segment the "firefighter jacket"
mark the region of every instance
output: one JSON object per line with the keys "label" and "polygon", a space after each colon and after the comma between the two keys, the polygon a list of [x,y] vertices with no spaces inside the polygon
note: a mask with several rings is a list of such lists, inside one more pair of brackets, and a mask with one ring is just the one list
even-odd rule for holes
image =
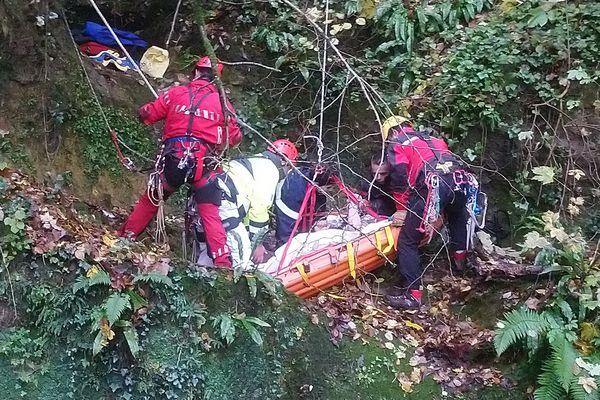
{"label": "firefighter jacket", "polygon": [[[187,85],[174,87],[163,93],[154,101],[146,104],[139,109],[139,115],[142,122],[148,126],[161,120],[165,120],[164,130],[162,141],[176,137],[191,136],[204,141],[209,144],[216,145],[222,147],[226,145],[226,134],[224,122],[224,117],[218,92],[213,83],[200,79],[196,79]],[[229,119],[229,146],[234,147],[242,141],[242,134],[233,115]],[[230,113],[236,114],[230,103],[226,100]]]}

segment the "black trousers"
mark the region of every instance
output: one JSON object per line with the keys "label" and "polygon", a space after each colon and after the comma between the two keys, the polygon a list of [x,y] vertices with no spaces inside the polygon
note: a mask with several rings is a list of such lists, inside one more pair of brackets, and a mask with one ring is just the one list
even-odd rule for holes
{"label": "black trousers", "polygon": [[[400,231],[398,239],[397,265],[402,278],[402,286],[407,289],[419,289],[422,283],[421,279],[423,272],[420,264],[419,251],[419,245],[425,236],[418,229],[424,216],[425,203],[429,189],[423,183],[409,195],[408,208],[405,224]],[[452,254],[457,251],[466,249],[467,232],[466,225],[469,217],[466,207],[466,196],[463,190],[455,190],[453,174],[440,175],[439,186],[440,213],[445,215],[450,237],[450,249]]]}

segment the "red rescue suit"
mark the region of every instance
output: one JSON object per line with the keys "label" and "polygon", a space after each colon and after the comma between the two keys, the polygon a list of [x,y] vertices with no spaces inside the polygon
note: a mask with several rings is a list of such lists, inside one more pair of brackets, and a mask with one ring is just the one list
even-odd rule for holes
{"label": "red rescue suit", "polygon": [[[233,147],[241,142],[242,134],[233,115],[229,119],[229,140],[227,144],[223,113],[218,92],[211,82],[200,78],[187,85],[175,87],[160,95],[156,100],[141,107],[139,111],[140,118],[143,123],[150,125],[164,119],[163,148],[157,167],[163,187],[163,195],[165,199],[185,183],[192,185],[199,215],[205,231],[208,248],[215,264],[221,266],[232,266],[226,242],[226,235],[218,211],[222,195],[214,179],[215,171],[204,169],[205,156],[209,154],[215,155],[227,145]],[[147,190],[139,199],[128,219],[119,231],[119,235],[137,237],[143,231],[158,211],[158,204],[151,200]],[[232,105],[227,101],[227,108],[234,114]],[[156,193],[151,194],[156,198]]]}
{"label": "red rescue suit", "polygon": [[[439,207],[440,214],[444,214],[448,225],[450,240],[450,247],[456,261],[464,258],[466,246],[468,213],[466,207],[467,200],[464,186],[459,184],[463,179],[465,173],[456,157],[448,150],[448,146],[443,140],[430,136],[424,132],[417,132],[408,127],[396,127],[387,147],[388,160],[391,167],[390,177],[391,181],[390,188],[397,203],[397,210],[407,210],[404,225],[399,234],[397,255],[399,271],[402,276],[403,288],[409,290],[418,290],[421,285],[422,269],[421,271],[418,248],[424,237],[424,220],[430,195],[436,198],[430,200]],[[430,188],[426,180],[434,176],[437,187],[434,191]]]}

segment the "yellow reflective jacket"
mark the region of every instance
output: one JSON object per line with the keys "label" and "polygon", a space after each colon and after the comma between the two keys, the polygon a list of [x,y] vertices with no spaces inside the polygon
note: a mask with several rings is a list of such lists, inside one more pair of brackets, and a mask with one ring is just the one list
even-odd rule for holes
{"label": "yellow reflective jacket", "polygon": [[224,166],[224,171],[231,180],[237,191],[236,205],[240,211],[240,217],[248,228],[251,236],[259,232],[261,228],[268,226],[269,218],[269,212],[274,202],[277,185],[282,177],[279,170],[273,160],[261,154],[247,158],[234,160]]}

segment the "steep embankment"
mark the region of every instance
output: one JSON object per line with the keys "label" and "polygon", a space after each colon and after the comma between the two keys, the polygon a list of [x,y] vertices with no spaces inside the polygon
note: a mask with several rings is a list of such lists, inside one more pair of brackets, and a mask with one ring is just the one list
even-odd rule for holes
{"label": "steep embankment", "polygon": [[[115,239],[109,231],[124,212],[116,208],[110,211],[91,207],[57,189],[40,186],[20,174],[5,169],[0,178],[0,248],[3,280],[0,284],[0,389],[4,398],[49,399],[57,397],[122,399],[167,398],[355,399],[436,398],[445,390],[461,398],[520,396],[518,389],[507,394],[501,386],[512,386],[493,359],[491,344],[492,332],[469,318],[453,305],[471,296],[476,309],[481,301],[488,302],[496,296],[479,297],[488,290],[474,291],[476,280],[434,276],[427,280],[432,308],[419,313],[400,313],[382,305],[375,290],[385,278],[368,277],[357,286],[350,284],[336,295],[325,294],[306,304],[284,291],[275,279],[260,273],[235,274],[191,267],[157,247]],[[517,292],[509,298],[512,305],[519,296]]]}

